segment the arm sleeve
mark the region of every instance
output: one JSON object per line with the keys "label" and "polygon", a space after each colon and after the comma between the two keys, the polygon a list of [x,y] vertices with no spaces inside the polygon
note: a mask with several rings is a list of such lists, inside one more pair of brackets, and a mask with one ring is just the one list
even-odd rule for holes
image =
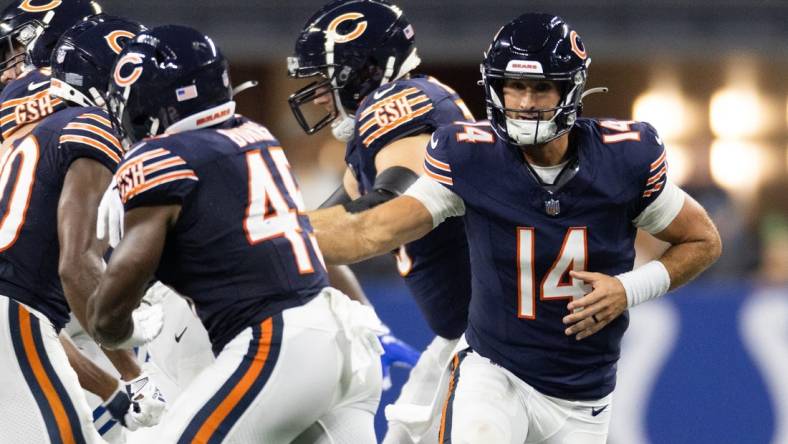
{"label": "arm sleeve", "polygon": [[189,195],[197,186],[199,179],[196,173],[182,157],[164,148],[153,146],[143,146],[133,151],[124,159],[115,176],[126,212],[140,206],[150,206],[176,204],[182,204]]}
{"label": "arm sleeve", "polygon": [[636,226],[652,234],[658,233],[662,231],[673,221],[680,211],[683,206],[686,194],[683,190],[668,180],[664,188],[657,198],[652,201],[633,221]]}

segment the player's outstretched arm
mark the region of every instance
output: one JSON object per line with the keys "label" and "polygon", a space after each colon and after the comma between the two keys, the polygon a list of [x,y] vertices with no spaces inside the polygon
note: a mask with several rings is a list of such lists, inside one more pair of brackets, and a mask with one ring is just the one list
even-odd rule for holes
{"label": "player's outstretched arm", "polygon": [[96,290],[90,298],[88,305],[88,331],[104,346],[110,348],[128,348],[153,339],[158,332],[146,331],[150,326],[142,319],[132,319],[132,312],[138,307],[146,289],[147,284],[152,277],[159,262],[168,230],[177,219],[180,209],[180,205],[141,207],[132,209],[125,214],[125,230],[123,239],[114,251],[109,264]]}
{"label": "player's outstretched arm", "polygon": [[354,263],[392,250],[401,245],[420,238],[433,229],[433,217],[422,202],[410,196],[401,196],[362,213],[350,213],[340,206],[310,212],[309,216],[321,250],[328,264],[345,264]]}

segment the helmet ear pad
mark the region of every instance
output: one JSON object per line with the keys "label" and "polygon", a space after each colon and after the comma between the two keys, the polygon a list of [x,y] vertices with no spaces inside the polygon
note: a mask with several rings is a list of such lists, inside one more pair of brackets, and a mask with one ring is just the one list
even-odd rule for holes
{"label": "helmet ear pad", "polygon": [[[488,49],[481,67],[488,117],[495,132],[507,142],[517,145],[530,145],[546,143],[559,137],[569,131],[578,117],[590,59],[577,33],[561,18],[553,15],[528,13],[521,16],[501,28]],[[539,119],[532,121],[507,117],[506,111],[519,111],[515,109],[507,109],[503,101],[503,84],[506,79],[519,79],[550,80],[559,87],[560,99],[555,108],[541,110]],[[542,115],[551,117],[542,119]]]}

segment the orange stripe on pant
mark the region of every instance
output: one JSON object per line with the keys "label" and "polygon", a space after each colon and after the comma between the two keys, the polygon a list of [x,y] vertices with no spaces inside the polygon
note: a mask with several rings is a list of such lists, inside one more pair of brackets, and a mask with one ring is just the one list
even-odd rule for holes
{"label": "orange stripe on pant", "polygon": [[257,353],[252,364],[236,386],[232,390],[216,409],[201,426],[192,442],[197,443],[204,443],[209,441],[216,430],[222,422],[229,414],[246,393],[263,370],[268,358],[273,331],[273,321],[271,317],[261,323],[261,332],[259,346]]}
{"label": "orange stripe on pant", "polygon": [[453,360],[453,364],[452,371],[450,377],[449,385],[445,401],[442,410],[441,420],[438,443],[440,444],[444,443],[444,437],[446,430],[446,415],[449,403],[455,389],[455,378],[456,372],[460,364],[459,358],[459,354],[455,354]]}
{"label": "orange stripe on pant", "polygon": [[45,370],[35,346],[31,324],[30,313],[20,305],[19,312],[20,327],[24,350],[36,379],[46,398],[54,414],[61,439],[64,444],[74,444],[75,440],[71,424],[66,414],[64,406],[57,393]]}

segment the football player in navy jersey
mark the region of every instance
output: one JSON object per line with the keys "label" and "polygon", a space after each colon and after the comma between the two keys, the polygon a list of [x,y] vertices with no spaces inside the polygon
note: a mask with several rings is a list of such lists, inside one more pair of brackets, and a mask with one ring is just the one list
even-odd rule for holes
{"label": "football player in navy jersey", "polygon": [[[668,180],[664,145],[649,123],[579,117],[590,57],[577,32],[559,16],[526,13],[502,27],[486,52],[482,68],[489,123],[458,122],[433,133],[423,162],[426,172],[403,196],[361,214],[353,214],[338,206],[309,215],[328,263],[351,263],[420,237],[453,216],[464,216],[471,254],[473,288],[467,330],[451,365],[446,399],[434,410],[442,414],[440,442],[471,443],[606,443],[621,338],[628,324],[627,308],[660,296],[692,279],[714,262],[722,250],[718,232],[701,206]],[[635,233],[638,227],[671,244],[662,257],[633,270]]]}
{"label": "football player in navy jersey", "polygon": [[[114,60],[124,44],[145,28],[137,22],[104,14],[99,14],[90,17],[71,27],[61,36],[52,52],[50,63],[51,76],[49,94],[74,107],[82,107],[84,115],[107,118],[105,108],[108,85]],[[125,441],[123,426],[134,431],[142,425],[153,426],[157,420],[149,421],[132,416],[132,421],[127,421],[112,408],[108,409],[109,403],[88,393],[88,403],[93,409],[93,417],[96,428],[104,439],[111,443],[121,443]],[[114,372],[111,363],[107,361],[101,349],[84,330],[80,322],[73,318],[64,329],[84,355],[108,372]],[[152,401],[141,408],[153,418],[160,416],[165,405],[156,388],[159,383],[152,385],[148,370],[151,364],[144,364],[145,371],[123,385],[131,387],[138,387],[144,390],[135,397]],[[155,318],[161,317],[162,305],[153,303],[153,298],[165,292],[160,284],[150,290],[145,304],[141,305],[137,315]],[[76,119],[66,127],[83,130],[80,134],[72,136],[74,140],[92,143],[82,137],[87,134],[109,132],[105,127],[97,126],[90,120]],[[144,362],[150,348],[150,343],[143,350],[140,363]],[[159,342],[172,342],[171,338],[163,339]],[[167,396],[176,394],[170,391]]]}
{"label": "football player in navy jersey", "polygon": [[227,62],[212,39],[188,27],[162,26],[140,34],[124,48],[115,64],[109,95],[110,108],[129,141],[135,143],[125,155],[116,177],[125,210],[125,231],[89,304],[89,328],[104,346],[121,346],[139,333],[131,315],[152,276],[190,299],[207,330],[216,358],[182,393],[162,421],[161,442],[272,443],[309,442],[374,443],[373,418],[380,398],[380,346],[376,335],[383,328],[373,311],[329,287],[322,258],[303,208],[300,192],[279,142],[266,128],[235,113]]}
{"label": "football player in navy jersey", "polygon": [[[49,56],[60,35],[72,25],[101,12],[96,2],[79,0],[61,1],[35,5],[28,0],[16,1],[4,9],[0,18],[0,38],[3,46],[2,81],[8,83],[0,96],[2,139],[0,192],[5,196],[0,209],[5,215],[0,226],[0,295],[3,354],[17,358],[1,360],[0,370],[6,383],[0,399],[0,442],[100,442],[80,384],[105,399],[118,420],[131,422],[132,404],[124,386],[89,362],[61,331],[71,312],[84,321],[85,304],[101,273],[101,247],[92,236],[98,202],[95,191],[107,183],[121,156],[120,147],[106,114],[102,110],[68,106],[62,99],[49,95]],[[130,353],[107,352],[123,379],[132,380],[140,375],[139,367]]]}
{"label": "football player in navy jersey", "polygon": [[[345,159],[348,166],[341,186],[321,207],[342,204],[351,212],[359,212],[401,195],[421,174],[424,149],[430,135],[438,126],[458,120],[474,120],[472,115],[456,92],[433,77],[413,74],[419,63],[413,27],[398,7],[382,0],[338,0],[326,4],[306,22],[296,42],[294,56],[288,59],[289,74],[295,78],[313,78],[317,80],[292,95],[289,101],[297,121],[309,135],[328,125],[337,139],[347,144]],[[394,406],[386,407],[389,427],[384,443],[411,442],[424,434],[424,427],[408,426],[398,419],[404,416],[413,418],[413,406],[425,406],[432,402],[442,370],[467,323],[467,312],[470,295],[470,264],[462,220],[454,219],[420,240],[401,247],[396,255],[399,271],[431,329],[436,336],[418,361]],[[310,121],[302,107],[309,104],[325,108],[319,121]],[[385,348],[389,339],[383,338]]]}

